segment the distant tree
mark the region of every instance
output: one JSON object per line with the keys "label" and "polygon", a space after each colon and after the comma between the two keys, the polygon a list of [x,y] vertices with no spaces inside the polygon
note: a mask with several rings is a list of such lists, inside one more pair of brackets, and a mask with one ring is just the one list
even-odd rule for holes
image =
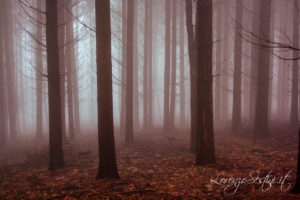
{"label": "distant tree", "polygon": [[165,131],[169,131],[170,126],[169,123],[170,123],[169,118],[169,100],[170,88],[169,90],[170,84],[170,39],[171,35],[170,32],[171,12],[171,1],[169,0],[165,0],[165,10],[166,8],[165,15],[166,15],[165,20],[165,59],[164,78],[164,129]]}
{"label": "distant tree", "polygon": [[[298,59],[293,61],[292,78],[292,92],[291,103],[290,122],[291,126],[297,130],[299,125],[299,112],[298,107],[299,109],[298,101],[299,91],[298,93],[299,67],[299,63]],[[293,46],[299,46],[299,2],[296,0],[294,2],[295,4],[293,12]],[[297,51],[293,51],[293,57],[297,57],[298,56],[298,52]]]}
{"label": "distant tree", "polygon": [[126,42],[127,22],[127,0],[123,0],[122,3],[122,39],[121,37],[122,43],[122,55],[121,74],[121,100],[120,119],[120,130],[121,134],[123,134],[125,129],[125,124],[126,108]]}
{"label": "distant tree", "polygon": [[128,144],[133,143],[134,138],[133,133],[133,34],[134,12],[134,0],[128,0],[127,11],[127,45],[126,64],[127,62],[126,69],[126,112],[125,143]]}
{"label": "distant tree", "polygon": [[138,13],[138,1],[135,1],[134,8],[134,16],[134,42],[133,46],[134,56],[134,62],[133,67],[134,65],[133,74],[134,78],[133,79],[133,103],[134,107],[133,110],[134,124],[134,128],[138,129],[140,125],[139,122],[140,122],[139,117],[140,116],[139,111],[139,54],[138,35],[139,35],[138,28],[138,18],[139,20]]}
{"label": "distant tree", "polygon": [[172,44],[172,62],[171,67],[172,65],[171,78],[171,90],[170,109],[170,130],[173,131],[174,131],[175,127],[175,114],[176,94],[176,74],[177,64],[176,66],[177,60],[177,0],[172,0]]}
{"label": "distant tree", "polygon": [[185,83],[185,66],[184,64],[185,58],[184,54],[185,46],[184,42],[185,42],[184,36],[185,38],[184,30],[185,32],[184,21],[184,15],[185,11],[184,6],[184,1],[180,1],[179,3],[180,13],[180,33],[179,31],[180,45],[180,113],[180,124],[184,129],[185,125]]}
{"label": "distant tree", "polygon": [[153,61],[153,1],[151,0],[149,0],[149,18],[148,16],[149,24],[149,54],[148,79],[148,99],[149,97],[148,106],[148,124],[150,128],[153,126],[153,87],[152,83],[153,63],[152,65]]}
{"label": "distant tree", "polygon": [[[37,67],[36,74],[36,124],[36,139],[40,140],[43,136],[43,115],[42,106],[43,102],[42,93],[43,88],[42,75],[43,69],[42,48],[41,44],[37,43],[36,50],[36,69]],[[42,41],[43,26],[37,22],[36,27],[36,38],[38,41]],[[42,17],[42,13],[40,12],[42,9],[43,5],[43,1],[37,0],[37,9],[40,11],[37,11],[36,19],[41,19]]]}
{"label": "distant tree", "polygon": [[99,164],[97,178],[119,178],[116,161],[115,148],[114,136],[113,113],[112,85],[112,78],[111,43],[111,30],[110,7],[110,0],[95,0],[96,26],[96,46],[97,68],[97,84],[98,106],[98,137],[99,159]]}
{"label": "distant tree", "polygon": [[212,76],[212,54],[213,50],[212,29],[212,0],[198,0],[197,4],[196,19],[196,27],[195,32],[196,38],[197,60],[197,89],[196,93],[197,105],[197,114],[196,137],[196,165],[203,165],[215,162],[214,138],[213,121],[213,107],[212,84],[213,79]]}
{"label": "distant tree", "polygon": [[46,0],[46,36],[47,58],[48,80],[48,92],[49,114],[49,149],[50,147],[49,156],[49,170],[55,170],[64,167],[63,151],[62,146],[62,125],[61,110],[60,75],[59,62],[58,35],[57,12],[57,0]]}
{"label": "distant tree", "polygon": [[242,96],[241,92],[242,84],[242,39],[241,34],[242,30],[243,18],[243,0],[236,0],[236,25],[235,30],[234,51],[234,67],[233,88],[233,97],[232,118],[232,129],[235,134],[237,132],[241,125],[241,104]]}
{"label": "distant tree", "polygon": [[145,12],[144,21],[145,19],[144,28],[144,60],[143,79],[143,123],[144,129],[147,129],[149,126],[149,119],[148,121],[149,113],[149,107],[148,101],[149,103],[148,90],[148,86],[149,80],[148,82],[149,62],[149,4],[151,0],[145,0],[145,9],[144,14]]}
{"label": "distant tree", "polygon": [[0,148],[4,147],[6,143],[5,122],[5,100],[4,102],[5,94],[5,84],[4,57],[4,43],[3,39],[4,39],[3,33],[4,27],[3,21],[4,17],[3,14],[3,10],[4,6],[3,5],[3,1],[0,1]]}

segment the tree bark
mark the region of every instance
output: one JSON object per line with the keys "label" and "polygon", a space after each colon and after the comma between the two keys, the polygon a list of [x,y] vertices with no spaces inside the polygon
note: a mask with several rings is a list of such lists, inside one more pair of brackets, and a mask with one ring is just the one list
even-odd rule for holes
{"label": "tree bark", "polygon": [[96,46],[97,68],[97,84],[98,106],[98,137],[99,159],[99,164],[97,178],[119,178],[116,161],[115,148],[114,136],[113,113],[113,106],[112,83],[112,72],[111,49],[111,31],[110,8],[110,0],[95,0],[96,24]]}
{"label": "tree bark", "polygon": [[127,45],[126,64],[127,62],[126,69],[126,112],[125,143],[129,144],[133,143],[134,138],[133,137],[133,31],[134,9],[134,0],[128,0],[127,11]]}
{"label": "tree bark", "polygon": [[133,97],[134,113],[134,128],[139,129],[140,122],[139,119],[139,76],[139,59],[138,40],[138,15],[137,17],[138,9],[138,1],[135,1],[134,8],[135,15],[136,17],[134,19],[134,47],[133,45],[134,51],[134,62],[133,77],[134,75],[133,83],[134,89],[133,93],[134,99]]}
{"label": "tree bark", "polygon": [[62,124],[61,113],[60,80],[59,60],[58,49],[58,41],[57,18],[57,0],[46,0],[46,33],[47,55],[48,83],[48,92],[49,114],[49,145],[50,149],[49,154],[49,170],[55,170],[64,167],[63,153],[62,146]]}
{"label": "tree bark", "polygon": [[241,38],[243,22],[243,0],[236,0],[236,24],[235,31],[234,52],[234,66],[233,95],[232,126],[233,133],[236,134],[239,129],[240,129],[241,125],[241,102],[242,96],[241,92],[242,84],[242,79],[241,75],[242,71],[242,38]]}
{"label": "tree bark", "polygon": [[153,22],[152,18],[153,14],[153,1],[151,0],[149,0],[149,18],[148,16],[149,24],[149,43],[148,41],[149,49],[149,63],[148,70],[149,68],[148,75],[148,99],[149,97],[148,104],[148,126],[151,128],[153,125],[153,95],[152,75],[152,71],[153,65],[152,67],[153,59]]}
{"label": "tree bark", "polygon": [[180,7],[179,5],[180,11],[180,37],[179,35],[180,41],[180,82],[180,126],[183,128],[185,128],[185,75],[184,56],[184,48],[185,50],[184,39],[185,35],[184,34],[184,2],[182,1],[180,1]]}
{"label": "tree bark", "polygon": [[148,108],[148,83],[149,57],[149,2],[152,0],[145,0],[145,12],[144,21],[145,19],[144,28],[144,65],[143,76],[144,74],[143,83],[143,119],[144,129],[147,129],[149,126],[148,116],[149,112]]}
{"label": "tree bark", "polygon": [[171,90],[170,109],[170,130],[173,131],[174,131],[175,127],[175,114],[176,94],[176,68],[177,56],[176,52],[177,48],[177,0],[172,0],[172,62],[171,81]]}
{"label": "tree bark", "polygon": [[197,116],[196,149],[196,165],[203,165],[215,162],[214,137],[213,122],[213,107],[212,84],[213,79],[212,76],[212,52],[213,48],[212,29],[212,0],[198,0],[197,4],[196,23],[196,32],[197,64]]}
{"label": "tree bark", "polygon": [[[258,77],[257,84],[257,88],[255,114],[255,138],[268,136],[269,132],[268,110],[269,94],[269,65],[270,61],[269,56],[269,49],[262,47],[259,47],[258,64],[257,79]],[[270,36],[270,30],[271,8],[271,0],[262,0],[260,6],[260,17],[259,28],[260,32],[264,37],[269,38]],[[263,43],[260,45],[264,45],[264,41],[260,41]]]}
{"label": "tree bark", "polygon": [[170,31],[170,26],[171,12],[171,8],[170,4],[171,2],[170,0],[166,0],[165,9],[166,9],[165,16],[166,14],[165,21],[165,60],[164,79],[164,129],[165,131],[169,131],[170,126],[169,123],[169,97],[170,77]]}

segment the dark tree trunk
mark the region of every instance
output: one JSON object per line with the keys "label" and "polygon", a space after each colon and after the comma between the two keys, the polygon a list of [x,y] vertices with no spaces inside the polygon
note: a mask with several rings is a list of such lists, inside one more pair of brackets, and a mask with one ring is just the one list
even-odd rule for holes
{"label": "dark tree trunk", "polygon": [[176,88],[176,64],[177,58],[176,54],[177,46],[177,0],[172,0],[172,62],[171,81],[171,90],[170,109],[170,130],[173,131],[174,131],[175,127],[175,112]]}
{"label": "dark tree trunk", "polygon": [[127,0],[123,0],[122,3],[122,56],[121,83],[121,100],[120,119],[120,129],[121,135],[123,135],[125,128],[125,121],[126,111],[125,107],[126,101],[126,59],[126,35],[127,29],[126,31],[127,21]]}
{"label": "dark tree trunk", "polygon": [[241,92],[242,84],[242,79],[241,75],[242,71],[242,40],[241,33],[242,35],[243,17],[243,0],[236,0],[236,24],[235,31],[234,52],[234,70],[233,91],[233,96],[232,125],[232,129],[235,135],[240,128],[241,126],[241,102],[242,96]]}
{"label": "dark tree trunk", "polygon": [[110,0],[95,0],[96,22],[96,46],[97,68],[97,84],[98,106],[98,137],[99,159],[99,166],[98,171],[97,178],[119,178],[116,161],[115,148],[114,136],[113,113],[112,79],[111,45],[111,31],[110,8]]}
{"label": "dark tree trunk", "polygon": [[148,116],[149,112],[148,108],[148,77],[149,53],[149,2],[152,0],[145,0],[145,14],[144,21],[145,19],[144,28],[144,65],[143,76],[144,74],[143,83],[143,123],[144,129],[147,129],[149,126]]}
{"label": "dark tree trunk", "polygon": [[300,193],[300,130],[299,128],[298,139],[298,150],[297,167],[296,182],[291,191],[293,193]]}
{"label": "dark tree trunk", "polygon": [[196,137],[195,139],[196,133],[196,126],[197,122],[196,115],[197,111],[196,110],[196,102],[197,104],[196,97],[196,75],[197,71],[196,66],[196,53],[195,40],[193,28],[193,17],[192,0],[186,0],[186,23],[188,38],[188,48],[190,67],[190,104],[191,124],[190,147],[192,152],[196,151],[195,146],[196,148]]}
{"label": "dark tree trunk", "polygon": [[[66,51],[66,55],[67,75],[67,93],[68,99],[67,97],[68,107],[68,118],[69,136],[70,138],[74,138],[75,134],[74,121],[74,99],[73,88],[74,84],[73,75],[74,71],[75,59],[74,38],[73,22],[72,17],[69,12],[68,14],[67,12],[66,23],[66,44],[67,42]],[[72,9],[70,3],[70,1],[67,6],[69,11],[70,13]]]}
{"label": "dark tree trunk", "polygon": [[169,131],[170,126],[169,123],[169,99],[170,75],[170,26],[171,12],[171,8],[170,4],[171,2],[170,0],[166,0],[165,5],[166,9],[166,13],[165,31],[165,60],[164,79],[164,129],[165,131]]}
{"label": "dark tree trunk", "polygon": [[[255,115],[255,138],[264,137],[269,134],[268,108],[269,96],[269,65],[270,61],[269,56],[269,49],[263,47],[259,47],[258,63],[257,80],[257,92],[256,96]],[[259,27],[260,33],[263,37],[270,38],[270,31],[271,9],[271,0],[262,0],[260,7],[260,18]],[[263,43],[260,45],[264,45],[264,41],[260,41]]]}
{"label": "dark tree trunk", "polygon": [[[290,121],[290,125],[297,130],[298,126],[299,126],[298,107],[298,88],[299,64],[298,60],[294,60],[296,61],[293,61],[292,82],[292,91],[291,104]],[[294,15],[293,18],[294,25],[293,26],[293,46],[299,46],[299,9],[299,4],[297,0],[294,1],[295,4],[293,14]],[[298,52],[294,51],[293,52],[293,57],[297,58],[296,57],[298,56]]]}
{"label": "dark tree trunk", "polygon": [[126,69],[126,112],[125,143],[128,144],[133,143],[134,138],[133,137],[133,32],[134,10],[134,0],[128,0],[127,11],[127,45],[126,64],[127,62]]}
{"label": "dark tree trunk", "polygon": [[46,33],[47,55],[48,83],[48,92],[49,114],[49,145],[50,149],[49,154],[49,170],[55,170],[64,167],[64,163],[62,145],[62,125],[61,112],[60,81],[60,77],[58,47],[58,41],[57,18],[57,0],[46,0]]}
{"label": "dark tree trunk", "polygon": [[[58,24],[62,24],[62,26],[58,28],[59,34],[58,38],[59,44],[60,49],[59,50],[60,73],[61,77],[60,81],[61,97],[62,120],[62,132],[63,140],[67,139],[66,138],[66,128],[65,101],[65,97],[66,97],[65,93],[65,89],[66,75],[65,77],[66,72],[66,68],[65,63],[66,65],[65,58],[65,48],[66,24],[65,26],[66,20],[66,10],[65,6],[66,6],[66,0],[62,0],[58,2],[58,8],[60,8],[60,10],[58,10]],[[38,0],[37,0],[39,5],[43,1]]]}
{"label": "dark tree trunk", "polygon": [[184,56],[184,47],[185,49],[184,40],[184,29],[185,31],[184,24],[184,1],[180,1],[179,7],[180,9],[180,37],[179,35],[180,39],[180,126],[183,128],[185,128],[185,75]]}
{"label": "dark tree trunk", "polygon": [[197,4],[196,23],[196,34],[197,62],[197,108],[196,145],[196,165],[203,165],[215,162],[214,137],[213,122],[213,111],[212,80],[212,52],[213,48],[212,29],[212,0],[198,0]]}

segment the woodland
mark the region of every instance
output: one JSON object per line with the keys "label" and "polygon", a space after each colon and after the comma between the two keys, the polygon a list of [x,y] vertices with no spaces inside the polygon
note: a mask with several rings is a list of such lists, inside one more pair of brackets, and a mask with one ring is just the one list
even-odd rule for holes
{"label": "woodland", "polygon": [[300,128],[299,124],[300,102],[299,93],[300,27],[300,0],[0,0],[0,199],[14,200],[23,199],[28,200],[125,199],[286,199],[300,199]]}

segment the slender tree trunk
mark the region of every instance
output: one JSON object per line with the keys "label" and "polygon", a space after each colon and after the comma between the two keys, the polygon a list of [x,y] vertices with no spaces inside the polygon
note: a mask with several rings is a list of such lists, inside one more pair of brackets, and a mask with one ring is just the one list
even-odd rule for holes
{"label": "slender tree trunk", "polygon": [[[257,90],[256,100],[255,115],[255,138],[260,137],[264,137],[269,134],[268,115],[269,81],[270,77],[269,76],[269,65],[270,61],[269,56],[269,50],[263,47],[259,47],[258,63],[257,84],[258,85]],[[270,30],[271,8],[271,0],[262,0],[260,10],[260,18],[259,29],[261,33],[264,37],[269,38],[270,36]],[[262,41],[262,45],[264,45],[264,41]]]}
{"label": "slender tree trunk", "polygon": [[[37,43],[36,52],[36,68],[37,66],[36,75],[36,124],[36,139],[40,140],[43,136],[43,118],[42,105],[43,101],[42,94],[43,89],[42,86],[42,76],[43,68],[42,51],[41,53],[42,46],[38,44]],[[37,24],[36,29],[36,37],[38,41],[42,41],[42,26],[41,24]],[[43,6],[42,1],[37,0],[37,8],[41,11]],[[41,19],[43,13],[39,12],[37,14],[37,19]]]}
{"label": "slender tree trunk", "polygon": [[134,99],[133,97],[134,111],[134,127],[137,129],[139,129],[139,87],[139,73],[138,75],[139,69],[139,59],[138,40],[138,15],[137,17],[138,9],[138,1],[135,1],[134,8],[135,15],[136,17],[134,19],[134,47],[133,45],[134,51],[134,67],[133,71],[134,75],[133,83],[134,89],[133,93]]}
{"label": "slender tree trunk", "polygon": [[[68,118],[69,136],[70,138],[74,138],[75,134],[74,121],[74,101],[73,96],[74,98],[73,87],[74,83],[73,76],[74,71],[75,59],[74,38],[73,22],[72,17],[69,13],[67,13],[66,22],[66,42],[67,40],[66,53],[67,73],[67,90],[68,100],[67,98],[68,106]],[[69,11],[71,12],[72,8],[71,10],[70,1],[67,6]]]}
{"label": "slender tree trunk", "polygon": [[148,42],[149,48],[149,63],[148,69],[149,67],[148,76],[148,90],[149,96],[148,94],[149,99],[148,104],[148,126],[151,127],[153,126],[153,95],[152,75],[152,71],[153,65],[152,67],[153,59],[153,24],[152,20],[153,12],[153,1],[151,0],[149,2],[149,14],[148,18],[149,22],[149,44]]}
{"label": "slender tree trunk", "polygon": [[236,19],[237,23],[235,28],[234,55],[234,68],[233,99],[232,121],[232,129],[235,134],[240,129],[241,125],[241,102],[242,96],[241,92],[242,84],[242,79],[241,75],[242,69],[242,38],[241,38],[243,22],[243,0],[236,0]]}
{"label": "slender tree trunk", "polygon": [[[214,105],[215,111],[215,117],[216,121],[220,121],[221,117],[221,72],[223,63],[222,58],[222,44],[223,43],[219,42],[216,44],[216,73],[217,77],[215,80],[215,107]],[[216,37],[217,37],[216,40],[223,40],[220,38],[224,37],[222,36],[223,8],[222,10],[223,4],[222,6],[223,2],[220,0],[219,0],[217,5],[216,12],[217,10],[217,18]]]}
{"label": "slender tree trunk", "polygon": [[3,14],[3,10],[4,6],[3,5],[3,1],[1,1],[0,4],[0,149],[4,147],[5,147],[6,144],[5,121],[6,116],[5,115],[5,91],[5,79],[4,60],[4,47],[3,34],[4,26],[3,21],[4,17]]}
{"label": "slender tree trunk", "polygon": [[13,10],[12,1],[10,0],[5,0],[4,5],[5,3],[5,10],[4,10],[6,18],[5,23],[5,27],[4,31],[5,37],[5,45],[6,55],[5,59],[6,63],[6,75],[7,85],[8,105],[8,111],[9,127],[9,131],[11,138],[16,139],[17,135],[17,102],[16,82],[15,71],[14,52],[13,23],[13,17],[12,8]]}
{"label": "slender tree trunk", "polygon": [[212,52],[213,48],[212,29],[212,0],[198,0],[197,6],[196,21],[196,32],[197,58],[197,102],[197,120],[196,145],[196,165],[203,165],[215,162],[214,138],[213,121],[213,107],[212,84]]}
{"label": "slender tree trunk", "polygon": [[64,167],[64,163],[62,145],[62,124],[61,113],[60,80],[59,60],[58,49],[58,41],[57,18],[57,0],[46,0],[46,33],[47,55],[48,83],[48,91],[49,113],[49,145],[50,149],[49,154],[49,170],[55,170]]}
{"label": "slender tree trunk", "polygon": [[145,15],[144,20],[145,18],[144,33],[144,65],[143,76],[144,74],[143,83],[143,119],[144,129],[147,129],[149,126],[148,116],[149,112],[148,108],[148,76],[149,52],[149,2],[152,0],[145,0]]}
{"label": "slender tree trunk", "polygon": [[125,136],[125,140],[126,144],[134,143],[133,142],[134,138],[133,137],[133,32],[134,10],[134,0],[128,0],[127,13],[127,50],[126,59],[127,63],[126,68],[126,119]]}
{"label": "slender tree trunk", "polygon": [[[65,6],[66,2],[65,0],[62,0],[58,2],[58,8],[60,8],[60,10],[58,10],[58,23],[63,25],[62,26],[58,28],[59,34],[58,38],[59,44],[60,50],[59,48],[60,73],[61,77],[60,81],[61,99],[62,119],[62,132],[63,140],[67,139],[66,138],[66,126],[65,103],[65,99],[66,95],[65,95],[66,69],[65,55],[66,27],[65,22],[66,24],[66,10]],[[38,0],[37,1],[39,5],[43,1]],[[40,57],[37,58],[40,59]]]}
{"label": "slender tree trunk", "polygon": [[176,94],[176,66],[177,58],[176,54],[177,46],[177,0],[172,0],[172,62],[171,81],[171,90],[170,109],[170,130],[173,131],[174,131],[175,127],[175,114]]}
{"label": "slender tree trunk", "polygon": [[120,120],[120,131],[122,135],[123,135],[125,128],[125,114],[126,108],[125,110],[126,98],[126,55],[126,35],[127,29],[126,31],[127,21],[127,0],[123,0],[122,3],[122,56],[121,83],[121,101]]}
{"label": "slender tree trunk", "polygon": [[165,26],[165,60],[164,79],[164,129],[165,131],[169,131],[170,127],[169,122],[170,122],[169,117],[169,97],[170,77],[170,33],[170,29],[171,9],[171,4],[170,6],[171,1],[170,0],[166,0],[165,4],[166,10],[166,14],[165,21],[166,19]]}
{"label": "slender tree trunk", "polygon": [[184,10],[184,1],[180,1],[180,7],[179,5],[180,11],[180,37],[179,35],[180,39],[180,124],[182,128],[185,128],[185,82],[184,55],[184,47],[185,49],[184,40]]}
{"label": "slender tree trunk", "polygon": [[97,178],[119,178],[116,161],[115,148],[114,136],[113,113],[113,106],[112,83],[112,72],[111,49],[111,31],[110,8],[110,0],[95,0],[96,24],[96,46],[97,68],[97,84],[98,106],[98,137],[99,159],[99,164]]}
{"label": "slender tree trunk", "polygon": [[191,124],[190,147],[192,152],[196,151],[195,146],[196,148],[196,137],[195,139],[196,133],[196,127],[197,123],[196,114],[196,103],[197,105],[196,96],[196,86],[197,88],[196,81],[196,75],[197,71],[196,64],[196,53],[195,40],[193,28],[193,23],[192,19],[193,17],[192,0],[186,0],[186,23],[188,38],[188,50],[189,54],[190,70],[190,104]]}
{"label": "slender tree trunk", "polygon": [[[298,87],[299,65],[299,61],[294,59],[293,63],[292,82],[292,93],[291,104],[290,121],[290,125],[297,130],[299,125],[298,108]],[[299,4],[297,0],[294,1],[295,4],[293,14],[293,23],[294,21],[293,28],[293,46],[299,46],[299,11]],[[298,56],[298,52],[294,51],[293,52],[293,57],[297,57]]]}

